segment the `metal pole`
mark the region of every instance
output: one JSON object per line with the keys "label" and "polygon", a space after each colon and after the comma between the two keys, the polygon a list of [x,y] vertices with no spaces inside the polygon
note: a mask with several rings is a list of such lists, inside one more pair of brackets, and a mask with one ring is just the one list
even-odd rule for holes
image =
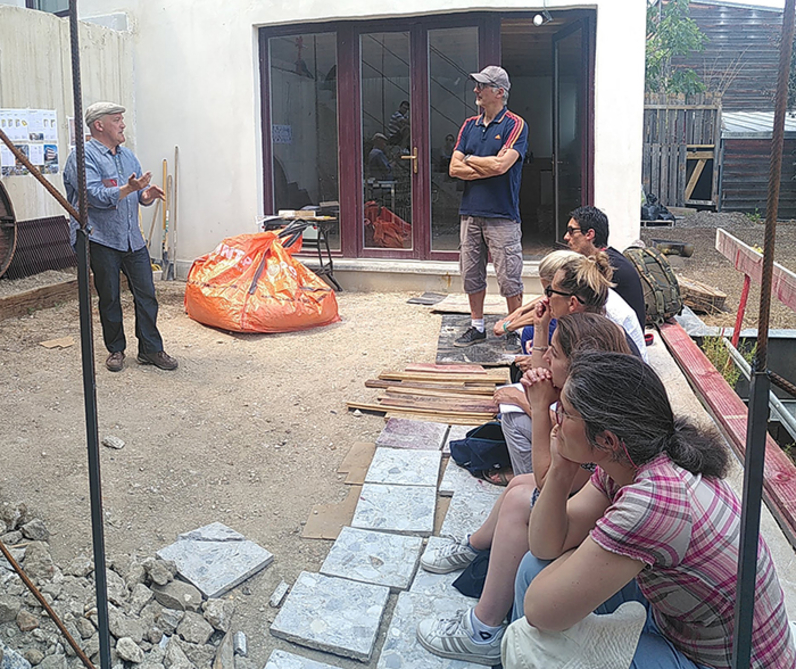
{"label": "metal pole", "polygon": [[110,641],[102,502],[95,372],[89,267],[88,199],[86,185],[85,155],[79,45],[79,27],[77,15],[77,0],[69,0],[69,9],[72,67],[79,210],[76,250],[78,261],[78,283],[84,398],[86,425],[94,565],[99,629],[100,663],[101,669],[111,669]]}
{"label": "metal pole", "polygon": [[758,323],[757,353],[753,364],[747,427],[742,510],[733,642],[732,666],[736,669],[746,669],[750,667],[761,505],[770,383],[767,370],[767,354],[775,239],[781,171],[788,78],[794,34],[794,15],[796,0],[786,0],[783,17],[775,111],[772,138],[759,316]]}

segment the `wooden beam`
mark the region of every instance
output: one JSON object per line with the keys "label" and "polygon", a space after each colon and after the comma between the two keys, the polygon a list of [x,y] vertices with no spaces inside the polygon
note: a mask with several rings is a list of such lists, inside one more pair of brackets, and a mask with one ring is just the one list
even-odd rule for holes
{"label": "wooden beam", "polygon": [[492,396],[495,388],[495,384],[483,385],[474,385],[474,386],[448,382],[439,383],[404,381],[397,381],[372,379],[365,382],[365,387],[382,389],[393,388],[399,388],[409,390],[429,390],[438,391],[441,393],[451,393],[469,395],[475,395]]}
{"label": "wooden beam", "polygon": [[396,386],[390,386],[385,389],[387,395],[404,395],[427,396],[458,398],[463,398],[484,397],[491,399],[494,394],[494,390],[490,389],[472,388],[428,388],[406,387],[401,384]]}
{"label": "wooden beam", "polygon": [[441,411],[430,409],[384,406],[386,405],[355,402],[346,402],[347,409],[351,411],[358,409],[363,412],[376,413],[382,414],[387,412],[405,414],[410,413],[446,417],[455,416],[478,419],[482,422],[487,422],[494,419],[495,413],[477,412],[461,412]]}
{"label": "wooden beam", "polygon": [[[665,323],[660,328],[660,333],[670,352],[708,407],[714,419],[728,438],[729,443],[743,463],[745,454],[748,411],[747,407],[681,326],[676,323]],[[763,498],[792,544],[796,548],[796,466],[782,451],[770,434],[766,440]]]}
{"label": "wooden beam", "polygon": [[504,372],[498,373],[474,374],[468,374],[456,373],[452,374],[428,372],[418,372],[386,371],[379,374],[378,379],[397,380],[428,381],[448,380],[452,381],[467,382],[505,384],[508,380],[508,367]]}
{"label": "wooden beam", "polygon": [[687,184],[685,191],[685,199],[689,200],[703,171],[706,164],[706,159],[700,159],[697,163]]}
{"label": "wooden beam", "polygon": [[0,320],[25,315],[37,310],[48,308],[60,303],[77,298],[77,279],[64,282],[40,287],[0,299]]}
{"label": "wooden beam", "polygon": [[[762,254],[720,228],[716,232],[715,249],[731,261],[735,268],[747,275],[760,287],[762,280],[762,270],[763,258]],[[796,274],[775,262],[773,267],[772,286],[772,295],[792,310],[796,310]]]}

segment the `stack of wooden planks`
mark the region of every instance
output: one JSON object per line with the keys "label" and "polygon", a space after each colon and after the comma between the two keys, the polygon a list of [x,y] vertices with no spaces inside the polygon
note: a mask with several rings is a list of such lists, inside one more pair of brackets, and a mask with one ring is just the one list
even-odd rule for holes
{"label": "stack of wooden planks", "polygon": [[488,370],[479,365],[465,364],[444,365],[419,363],[407,366],[403,371],[383,371],[377,379],[366,380],[365,387],[381,389],[376,404],[357,402],[347,402],[348,409],[385,414],[386,418],[397,417],[465,425],[479,425],[494,418],[499,410],[492,398],[496,387],[509,382],[508,368],[492,368]]}

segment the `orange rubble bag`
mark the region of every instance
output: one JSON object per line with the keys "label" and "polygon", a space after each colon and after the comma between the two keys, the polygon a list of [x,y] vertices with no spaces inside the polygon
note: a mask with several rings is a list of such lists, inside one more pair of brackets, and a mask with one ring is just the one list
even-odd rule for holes
{"label": "orange rubble bag", "polygon": [[215,250],[195,260],[188,275],[184,303],[187,314],[198,322],[230,331],[272,333],[295,331],[330,324],[340,320],[335,293],[328,285],[302,264],[292,257],[291,253],[300,250],[301,239],[287,249],[283,247],[275,231],[241,235],[223,240]]}

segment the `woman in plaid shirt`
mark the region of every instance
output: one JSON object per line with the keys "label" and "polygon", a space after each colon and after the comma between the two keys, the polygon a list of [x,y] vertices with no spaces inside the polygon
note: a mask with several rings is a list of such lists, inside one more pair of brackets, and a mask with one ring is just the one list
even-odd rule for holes
{"label": "woman in plaid shirt", "polygon": [[[657,668],[731,667],[731,660],[741,504],[724,479],[729,459],[721,437],[673,415],[664,386],[653,370],[633,356],[590,352],[575,357],[559,401],[551,447],[552,462],[544,486],[531,515],[528,538],[533,553],[525,557],[518,573],[515,618],[526,618],[514,623],[551,631],[567,630],[591,613],[610,613],[627,600],[641,601],[649,612],[631,667]],[[796,657],[781,590],[768,548],[761,536],[759,543],[751,667],[796,668]],[[589,484],[568,500],[571,481],[586,461],[599,465]]]}

